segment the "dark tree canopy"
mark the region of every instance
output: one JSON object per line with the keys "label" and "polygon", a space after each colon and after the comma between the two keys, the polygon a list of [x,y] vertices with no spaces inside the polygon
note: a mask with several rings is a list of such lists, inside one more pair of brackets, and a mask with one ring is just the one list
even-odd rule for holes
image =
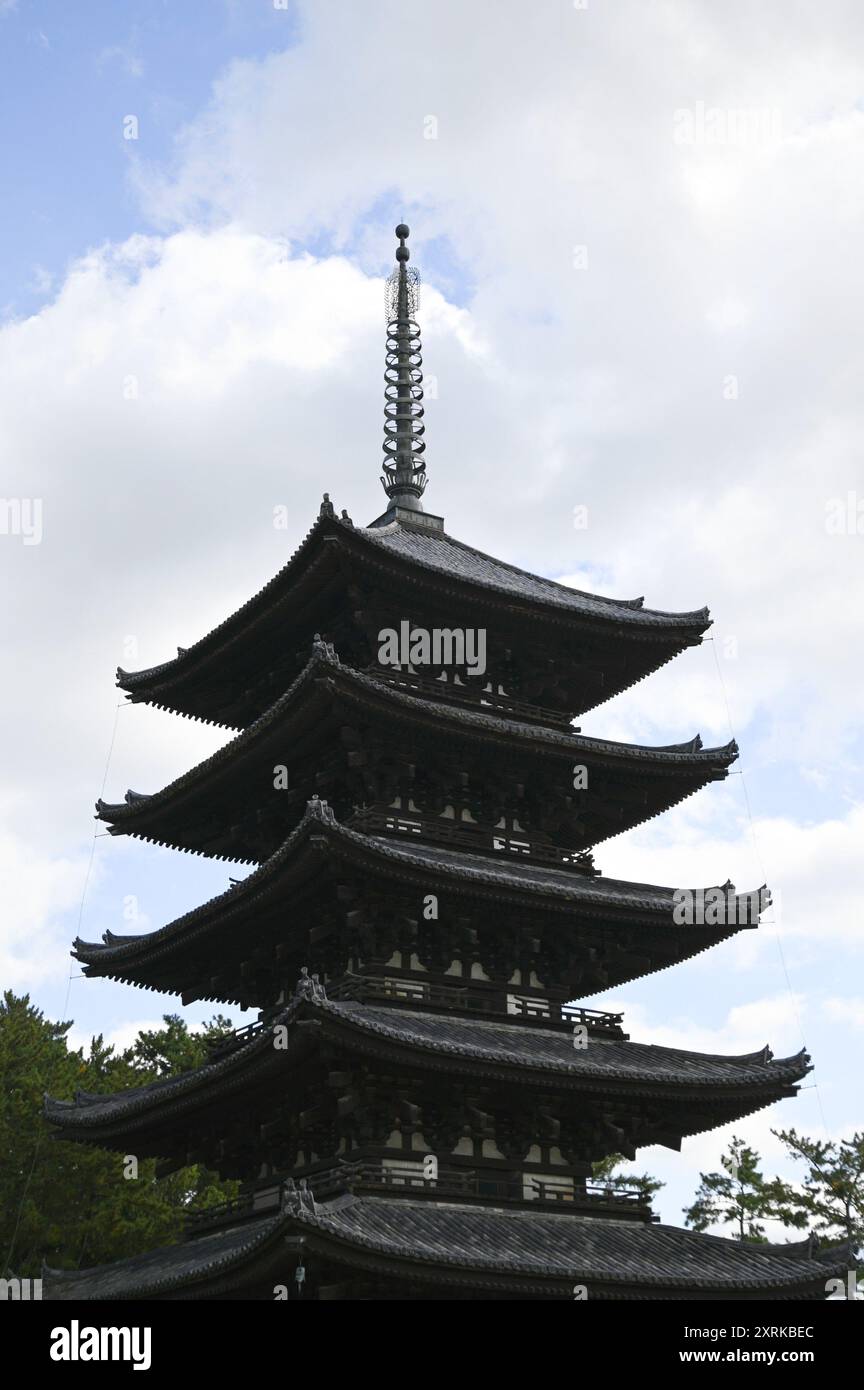
{"label": "dark tree canopy", "polygon": [[41,1113],[45,1093],[70,1100],[77,1089],[105,1094],[139,1085],[201,1065],[206,1056],[206,1040],[231,1028],[228,1020],[216,1016],[201,1032],[192,1033],[178,1016],[166,1016],[161,1030],[140,1034],[133,1045],[119,1053],[99,1036],[92,1038],[89,1049],[70,1050],[66,1038],[72,1022],[52,1022],[25,997],[6,991],[0,1001],[0,1270],[7,1277],[39,1277],[43,1260],[51,1267],[74,1269],[112,1261],[177,1241],[186,1208],[213,1205],[235,1194],[236,1183],[221,1183],[213,1173],[195,1165],[156,1182],[154,1161],[140,1161],[137,1178],[123,1176],[133,1168],[121,1156],[88,1146],[55,1140]]}

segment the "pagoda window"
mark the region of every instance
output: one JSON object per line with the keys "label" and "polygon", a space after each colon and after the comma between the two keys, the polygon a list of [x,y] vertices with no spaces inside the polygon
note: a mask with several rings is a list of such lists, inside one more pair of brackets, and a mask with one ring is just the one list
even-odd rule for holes
{"label": "pagoda window", "polygon": [[420,972],[428,973],[427,967],[421,963],[417,954],[412,952],[409,958],[409,969]]}
{"label": "pagoda window", "polygon": [[459,1156],[474,1157],[474,1141],[469,1135],[463,1135],[459,1140],[452,1152],[453,1156]]}
{"label": "pagoda window", "polygon": [[463,973],[463,965],[461,961],[457,959],[453,959],[445,972],[445,975],[461,977]]}
{"label": "pagoda window", "polygon": [[430,1146],[421,1131],[414,1131],[410,1137],[410,1147],[412,1151],[421,1151],[424,1155],[430,1153]]}
{"label": "pagoda window", "polygon": [[476,961],[472,963],[470,971],[470,978],[473,980],[479,980],[489,982],[490,978],[485,972],[480,962]]}
{"label": "pagoda window", "polygon": [[516,968],[513,973],[513,974],[508,982],[511,985],[522,985],[522,969]]}
{"label": "pagoda window", "polygon": [[[401,1150],[404,1146],[404,1140],[401,1131],[394,1129],[385,1142],[385,1147]],[[384,1160],[384,1166],[393,1161],[388,1160]]]}

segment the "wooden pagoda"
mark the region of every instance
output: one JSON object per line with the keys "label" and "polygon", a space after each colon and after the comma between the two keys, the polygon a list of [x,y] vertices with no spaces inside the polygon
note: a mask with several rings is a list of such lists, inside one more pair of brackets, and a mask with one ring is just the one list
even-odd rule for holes
{"label": "wooden pagoda", "polygon": [[[237,731],[226,747],[160,791],[96,807],[111,832],[256,867],[226,892],[152,933],[74,942],[85,972],[167,993],[258,1010],[258,1020],[222,1041],[198,1070],[123,1093],[46,1102],[59,1137],[158,1159],[160,1175],[197,1161],[243,1183],[240,1199],[191,1219],[184,1242],[106,1267],[47,1276],[46,1296],[56,1299],[824,1299],[825,1281],[846,1271],[847,1252],[802,1244],[747,1244],[660,1225],[639,1194],[591,1181],[595,1161],[657,1143],[670,1146],[792,1095],[810,1067],[807,1055],[708,1056],[630,1041],[619,1016],[572,1002],[672,965],[759,923],[752,899],[723,884],[728,917],[711,925],[679,921],[673,888],[605,879],[593,865],[593,847],[727,775],[736,745],[645,747],[586,737],[571,722],[699,642],[709,623],[707,609],[672,614],[579,591],[525,572],[454,539],[420,501],[426,484],[417,282],[400,224],[397,266],[389,280],[383,516],[361,528],[325,500],[301,547],[265,588],[209,634],[162,666],[117,677],[130,698]],[[469,661],[465,634],[483,635],[483,661]],[[399,660],[382,660],[386,633],[400,635]]]}

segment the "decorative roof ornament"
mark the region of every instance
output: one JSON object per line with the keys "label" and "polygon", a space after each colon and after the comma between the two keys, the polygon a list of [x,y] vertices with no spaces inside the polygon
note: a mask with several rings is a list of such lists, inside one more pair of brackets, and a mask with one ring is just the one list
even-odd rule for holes
{"label": "decorative roof ornament", "polygon": [[[316,1206],[314,1195],[305,1178],[301,1178],[298,1184],[293,1177],[289,1176],[282,1181],[280,1192],[281,1200],[281,1209],[293,1215],[301,1215],[305,1213],[312,1215],[316,1214]],[[303,1276],[297,1280],[301,1284],[305,1278],[305,1270]],[[298,1265],[298,1270],[303,1269],[302,1265]]]}
{"label": "decorative roof ornament", "polygon": [[420,277],[416,269],[406,266],[411,254],[405,244],[410,228],[401,222],[394,230],[400,242],[395,253],[397,264],[386,283],[387,347],[385,382],[384,469],[381,480],[391,504],[422,513],[421,497],[426,485],[423,399],[420,331],[416,319],[419,302]]}
{"label": "decorative roof ornament", "polygon": [[319,658],[330,662],[337,665],[341,664],[337,653],[334,644],[323,639],[320,633],[316,632],[314,636],[312,647],[313,654]]}
{"label": "decorative roof ornament", "polygon": [[321,984],[318,973],[311,974],[305,965],[301,970],[301,974],[296,984],[293,998],[291,1002],[295,1004],[305,999],[318,1000],[327,1000],[325,987]]}
{"label": "decorative roof ornament", "polygon": [[319,797],[316,792],[307,802],[306,809],[307,816],[317,819],[326,824],[333,825],[337,824],[335,815],[327,800]]}

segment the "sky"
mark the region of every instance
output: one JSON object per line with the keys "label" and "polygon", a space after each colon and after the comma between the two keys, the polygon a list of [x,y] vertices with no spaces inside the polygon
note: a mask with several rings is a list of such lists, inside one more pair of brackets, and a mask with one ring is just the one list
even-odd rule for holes
{"label": "sky", "polygon": [[[605,875],[676,886],[732,881],[743,891],[767,881],[776,900],[763,925],[690,962],[585,1002],[623,1011],[633,1040],[717,1053],[810,1051],[816,1065],[798,1097],[671,1151],[643,1149],[635,1166],[665,1180],[657,1209],[673,1223],[734,1132],[758,1148],[769,1171],[793,1175],[771,1128],[837,1138],[862,1126],[860,1059],[864,1022],[861,944],[864,426],[861,402],[864,196],[864,12],[854,0],[666,3],[476,0],[470,25],[460,4],[174,0],[66,5],[56,0],[0,0],[0,189],[0,458],[4,768],[0,800],[0,981],[73,1024],[76,1044],[99,1032],[120,1045],[179,1005],[176,999],[84,977],[67,952],[74,936],[154,929],[227,886],[227,866],[101,833],[93,802],[158,788],[226,741],[220,731],[118,699],[113,671],[156,664],[207,632],[272,577],[312,525],[324,490],[360,524],[379,514],[384,362],[383,279],[392,263],[394,224],[406,219],[423,284],[420,310],[427,389],[427,504],[458,538],[542,575],[668,611],[711,606],[711,639],[579,721],[584,733],[651,744],[737,738],[743,752],[731,776],[646,826],[596,848]],[[193,1005],[185,1016],[199,1024],[214,1008]]]}

